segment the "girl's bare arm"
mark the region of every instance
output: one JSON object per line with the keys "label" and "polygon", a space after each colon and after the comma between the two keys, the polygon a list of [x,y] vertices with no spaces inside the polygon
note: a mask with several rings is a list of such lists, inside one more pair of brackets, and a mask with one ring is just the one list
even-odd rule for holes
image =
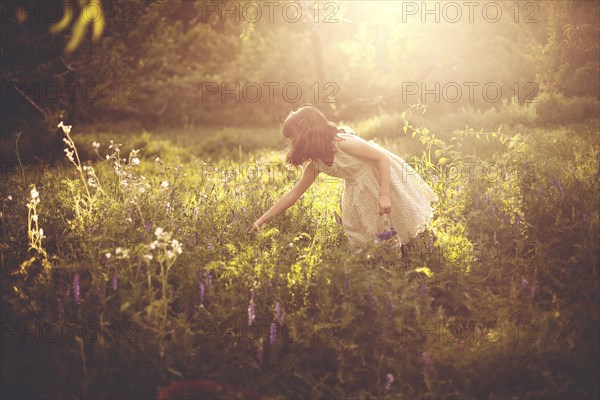
{"label": "girl's bare arm", "polygon": [[363,159],[377,162],[379,174],[379,181],[380,187],[377,208],[377,213],[389,213],[391,209],[390,190],[390,161],[387,155],[376,148],[361,140],[353,138],[348,138],[348,139],[338,142],[339,147],[345,152]]}
{"label": "girl's bare arm", "polygon": [[255,221],[251,230],[256,230],[261,226],[271,221],[272,219],[281,214],[297,201],[314,182],[319,172],[315,162],[310,162],[304,170],[301,178],[291,190],[280,198],[274,205],[257,220]]}

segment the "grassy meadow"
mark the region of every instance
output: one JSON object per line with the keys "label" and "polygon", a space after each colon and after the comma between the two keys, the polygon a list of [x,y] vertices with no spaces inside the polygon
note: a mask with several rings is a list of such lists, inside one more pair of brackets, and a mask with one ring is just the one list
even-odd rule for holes
{"label": "grassy meadow", "polygon": [[379,245],[357,255],[347,244],[339,218],[342,181],[322,175],[298,203],[255,235],[247,232],[253,222],[294,184],[302,170],[284,165],[286,145],[276,126],[239,128],[195,127],[150,132],[133,125],[74,126],[63,133],[65,156],[62,164],[18,165],[4,173],[1,193],[2,223],[3,397],[108,398],[149,398],[175,396],[178,381],[202,379],[247,390],[246,398],[298,399],[345,398],[386,399],[443,398],[594,398],[598,396],[598,183],[598,117],[539,125],[534,114],[506,107],[487,116],[467,111],[431,120],[420,108],[346,123],[360,135],[380,143],[409,161],[440,196],[431,227],[408,248],[403,261],[387,262],[373,255]]}

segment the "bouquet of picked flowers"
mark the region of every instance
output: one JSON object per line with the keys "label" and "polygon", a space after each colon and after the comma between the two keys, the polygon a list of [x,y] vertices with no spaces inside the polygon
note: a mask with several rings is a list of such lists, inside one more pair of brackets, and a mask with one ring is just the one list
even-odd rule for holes
{"label": "bouquet of picked flowers", "polygon": [[390,216],[386,214],[379,216],[378,227],[379,232],[376,236],[375,243],[381,243],[382,245],[377,253],[385,261],[393,261],[402,259],[402,243],[391,223]]}

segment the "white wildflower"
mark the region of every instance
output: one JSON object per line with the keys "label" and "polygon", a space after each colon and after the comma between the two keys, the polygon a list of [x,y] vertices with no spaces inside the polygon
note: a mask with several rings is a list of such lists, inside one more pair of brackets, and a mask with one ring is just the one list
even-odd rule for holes
{"label": "white wildflower", "polygon": [[32,198],[34,199],[39,197],[39,193],[36,189],[35,186],[31,191],[30,193]]}
{"label": "white wildflower", "polygon": [[121,247],[117,247],[115,250],[115,254],[119,255],[122,251],[122,248]]}
{"label": "white wildflower", "polygon": [[110,259],[112,255],[110,252],[106,252],[108,253],[105,253],[105,257],[108,259]]}
{"label": "white wildflower", "polygon": [[166,188],[169,186],[168,182],[166,181],[164,181],[161,183],[161,187]]}
{"label": "white wildflower", "polygon": [[131,159],[131,164],[135,166],[139,165],[140,163],[140,162],[139,158],[135,157]]}
{"label": "white wildflower", "polygon": [[153,259],[153,256],[150,254],[146,254],[148,255],[144,255],[144,258],[149,261]]}
{"label": "white wildflower", "polygon": [[65,126],[61,120],[57,127],[61,127],[62,128],[64,133],[69,134],[71,130],[72,126],[66,125]]}
{"label": "white wildflower", "polygon": [[12,199],[13,199],[11,195],[8,195],[7,198],[10,202]]}
{"label": "white wildflower", "polygon": [[155,234],[158,238],[164,231],[164,229],[160,227],[157,227],[155,231]]}
{"label": "white wildflower", "polygon": [[98,150],[100,146],[101,145],[97,142],[95,140],[92,144],[92,147],[96,150]]}

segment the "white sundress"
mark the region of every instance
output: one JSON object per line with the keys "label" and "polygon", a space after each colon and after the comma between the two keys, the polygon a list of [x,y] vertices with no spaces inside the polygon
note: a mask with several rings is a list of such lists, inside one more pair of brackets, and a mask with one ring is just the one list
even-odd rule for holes
{"label": "white sundress", "polygon": [[[337,141],[334,141],[334,161],[330,167],[321,160],[316,162],[318,171],[344,180],[341,209],[342,213],[342,225],[352,247],[361,246],[373,242],[382,229],[381,218],[376,212],[376,208],[379,195],[378,167],[376,163],[349,154],[340,149]],[[338,133],[338,138],[351,138],[362,141],[385,153],[390,158],[390,194],[391,204],[390,221],[402,243],[407,243],[426,229],[433,216],[433,209],[430,203],[439,201],[438,197],[428,184],[415,172],[413,168],[400,157],[370,140],[368,142],[357,135],[346,133]]]}

